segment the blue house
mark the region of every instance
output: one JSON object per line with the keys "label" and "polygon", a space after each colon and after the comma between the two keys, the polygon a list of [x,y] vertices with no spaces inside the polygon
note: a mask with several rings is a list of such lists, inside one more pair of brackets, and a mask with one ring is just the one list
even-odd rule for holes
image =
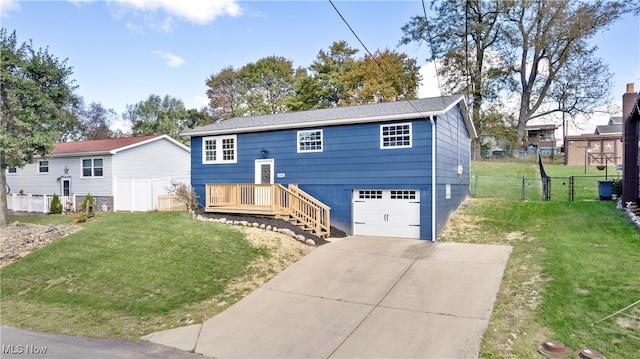
{"label": "blue house", "polygon": [[[477,136],[464,99],[461,95],[441,97],[257,116],[235,118],[191,130],[184,134],[191,137],[191,182],[205,211],[266,214],[263,210],[296,205],[295,216],[306,215],[306,220],[297,219],[289,212],[283,216],[307,224],[314,220],[334,226],[351,235],[371,235],[436,240],[449,218],[469,195],[470,175],[470,141]],[[316,228],[315,234],[326,236],[329,231]],[[285,213],[277,209],[269,214],[280,216]],[[317,219],[325,214],[327,219]]]}

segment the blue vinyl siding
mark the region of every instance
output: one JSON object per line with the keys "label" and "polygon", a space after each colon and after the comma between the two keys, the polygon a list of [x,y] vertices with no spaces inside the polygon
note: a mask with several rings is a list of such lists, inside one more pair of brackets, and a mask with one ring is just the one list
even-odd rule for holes
{"label": "blue vinyl siding", "polygon": [[[319,129],[315,127],[252,133],[239,133],[237,139],[238,162],[234,164],[202,164],[202,138],[194,137],[191,144],[192,184],[204,206],[204,189],[206,183],[254,183],[254,161],[262,158],[260,153],[263,148],[267,150],[267,158],[274,159],[275,182],[285,185],[293,183],[331,207],[332,225],[351,234],[352,210],[352,190],[357,189],[412,189],[421,190],[421,238],[430,238],[431,208],[431,123],[426,119],[408,121],[395,121],[323,127],[323,152],[297,153],[297,131]],[[412,122],[412,148],[392,149],[380,149],[380,124]],[[278,179],[278,173],[285,175]]]}
{"label": "blue vinyl siding", "polygon": [[[436,189],[436,235],[439,235],[449,219],[467,197],[469,193],[470,177],[470,136],[463,119],[460,109],[457,105],[453,110],[436,120]],[[451,185],[451,199],[446,199],[446,184]],[[458,175],[458,165],[462,166],[463,170],[462,174]]]}

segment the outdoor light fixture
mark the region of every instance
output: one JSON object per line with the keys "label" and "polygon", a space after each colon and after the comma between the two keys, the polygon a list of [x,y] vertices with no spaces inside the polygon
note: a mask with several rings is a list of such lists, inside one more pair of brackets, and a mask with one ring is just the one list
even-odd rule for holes
{"label": "outdoor light fixture", "polygon": [[268,152],[267,150],[263,148],[260,153],[261,153],[262,158],[266,158]]}

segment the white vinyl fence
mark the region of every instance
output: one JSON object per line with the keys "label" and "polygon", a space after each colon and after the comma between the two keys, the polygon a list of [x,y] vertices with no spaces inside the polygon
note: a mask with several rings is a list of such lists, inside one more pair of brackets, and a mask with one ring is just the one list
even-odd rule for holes
{"label": "white vinyl fence", "polygon": [[[18,194],[13,194],[7,198],[8,209],[17,212],[26,212],[49,213],[50,207],[54,195],[26,194],[22,195]],[[71,196],[59,196],[63,209],[63,211],[76,211],[76,195]]]}
{"label": "white vinyl fence", "polygon": [[183,177],[168,177],[140,179],[133,178],[129,179],[113,179],[113,187],[114,211],[147,211],[159,209],[158,204],[158,196],[168,194],[168,189],[172,182],[190,184],[190,176]]}

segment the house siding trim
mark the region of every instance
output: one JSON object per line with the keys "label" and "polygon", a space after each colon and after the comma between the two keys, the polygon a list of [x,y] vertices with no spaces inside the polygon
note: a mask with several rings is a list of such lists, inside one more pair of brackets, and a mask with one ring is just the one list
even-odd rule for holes
{"label": "house siding trim", "polygon": [[428,117],[432,127],[432,139],[431,146],[432,144],[431,157],[431,238],[434,243],[437,239],[436,220],[436,213],[437,209],[436,202],[436,180],[437,182],[436,171],[437,158],[436,154],[437,148],[436,143],[437,137],[436,124],[433,116]]}

